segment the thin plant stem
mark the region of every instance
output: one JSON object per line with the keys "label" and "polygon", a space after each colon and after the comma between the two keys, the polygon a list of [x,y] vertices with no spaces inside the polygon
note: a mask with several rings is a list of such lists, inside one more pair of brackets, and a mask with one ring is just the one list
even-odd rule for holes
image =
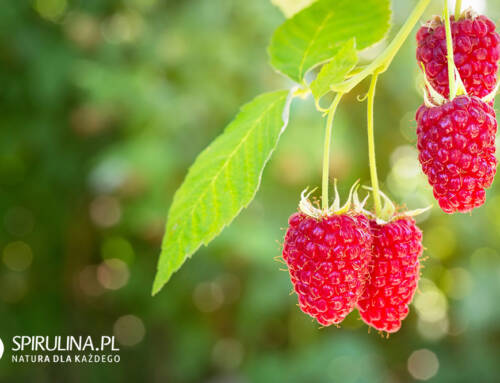
{"label": "thin plant stem", "polygon": [[368,104],[369,109],[368,113],[369,127],[368,126],[369,144],[370,172],[372,179],[372,187],[374,191],[375,208],[377,213],[381,212],[379,191],[375,159],[375,151],[373,133],[373,100],[375,92],[376,81],[379,74],[387,70],[395,56],[403,44],[429,4],[431,0],[419,0],[406,21],[393,39],[381,54],[361,71],[337,86],[332,88],[337,94],[328,111],[325,132],[323,160],[322,187],[322,210],[327,211],[329,202],[328,193],[331,137],[334,114],[343,94],[350,92],[356,86],[368,76],[373,75]]}
{"label": "thin plant stem", "polygon": [[336,90],[340,92],[347,93],[350,91],[364,79],[374,73],[375,69],[380,73],[386,71],[395,56],[401,47],[429,4],[431,0],[420,0],[415,7],[404,24],[390,43],[380,55],[360,72],[350,78],[341,84]]}
{"label": "thin plant stem", "polygon": [[337,94],[328,111],[326,126],[325,130],[324,145],[323,162],[322,185],[322,207],[323,211],[328,210],[329,200],[328,194],[329,182],[330,149],[332,130],[333,120],[335,113],[337,107],[342,97],[343,93],[337,93]]}
{"label": "thin plant stem", "polygon": [[457,93],[455,78],[455,70],[453,48],[453,44],[451,30],[449,13],[448,6],[448,0],[444,0],[444,12],[445,26],[446,36],[447,56],[448,68],[449,90],[449,99],[453,100]]}
{"label": "thin plant stem", "polygon": [[458,21],[459,17],[460,19],[462,0],[456,0],[455,6],[455,10],[454,15],[455,21]]}
{"label": "thin plant stem", "polygon": [[381,212],[381,198],[379,192],[379,186],[377,173],[375,149],[374,130],[374,101],[376,85],[378,76],[378,72],[376,70],[373,74],[367,96],[367,125],[368,147],[369,167],[375,211],[376,216],[379,217]]}

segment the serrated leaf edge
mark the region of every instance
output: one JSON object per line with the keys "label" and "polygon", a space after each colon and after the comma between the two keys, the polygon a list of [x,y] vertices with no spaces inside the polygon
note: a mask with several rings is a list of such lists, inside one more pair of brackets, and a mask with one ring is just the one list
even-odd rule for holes
{"label": "serrated leaf edge", "polygon": [[[276,143],[263,163],[263,165],[257,180],[257,184],[255,190],[248,203],[241,206],[237,211],[234,217],[228,222],[222,225],[220,229],[212,235],[204,240],[200,241],[200,244],[188,254],[186,254],[184,258],[188,258],[196,252],[203,244],[205,246],[221,233],[241,212],[245,208],[252,202],[260,186],[264,170],[267,164],[275,150],[280,137],[288,125],[290,108],[294,93],[299,87],[295,86],[288,92],[284,109],[282,113],[282,120],[283,124],[278,135]],[[156,295],[167,282],[170,278],[182,265],[173,270],[167,278],[163,280],[158,278],[160,259],[158,262],[158,267],[153,286],[152,295]],[[207,192],[204,192],[190,210],[192,215],[196,205]],[[228,158],[232,158],[232,156],[238,149],[245,140],[244,138],[238,145]],[[228,161],[226,163],[217,174],[212,178],[216,179],[221,172],[225,168]],[[280,100],[275,100],[266,110],[270,109]],[[245,136],[246,139],[253,130],[250,130]],[[160,253],[160,257],[163,252],[164,244],[162,244],[162,249]],[[181,238],[180,233],[176,238]],[[257,127],[257,121],[253,124]]]}

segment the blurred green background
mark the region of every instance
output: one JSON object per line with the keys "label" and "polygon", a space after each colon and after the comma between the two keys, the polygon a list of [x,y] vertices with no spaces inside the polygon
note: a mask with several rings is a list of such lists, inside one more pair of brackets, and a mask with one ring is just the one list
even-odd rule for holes
{"label": "blurred green background", "polygon": [[[340,328],[322,328],[298,310],[287,274],[276,261],[289,214],[295,211],[301,189],[320,184],[323,121],[310,100],[294,100],[290,124],[264,174],[262,187],[253,203],[207,248],[200,249],[154,299],[150,295],[168,205],[194,158],[236,114],[239,106],[259,93],[292,85],[270,68],[265,48],[274,29],[284,20],[282,12],[267,0],[2,0],[0,6],[0,336],[5,342],[14,335],[115,335],[122,350],[119,365],[77,365],[11,364],[8,353],[0,362],[0,382],[204,382],[217,383],[274,382],[411,382],[418,379],[434,382],[499,382],[500,370],[500,194],[498,183],[488,192],[486,205],[470,214],[447,216],[437,208],[417,219],[424,232],[425,260],[418,292],[400,332],[385,340],[362,324],[357,313],[352,313]],[[420,102],[413,32],[389,70],[380,78],[376,102],[376,136],[379,171],[384,190],[398,202],[414,209],[433,203],[432,194],[417,161],[414,113]],[[344,193],[357,178],[368,184],[365,105],[355,99],[368,89],[365,82],[342,101],[334,127],[332,171]],[[402,24],[414,1],[392,1],[395,27]],[[499,23],[500,4],[494,0],[472,2]],[[435,1],[425,16],[440,12],[441,1]],[[373,58],[383,45],[366,52],[365,59]]]}

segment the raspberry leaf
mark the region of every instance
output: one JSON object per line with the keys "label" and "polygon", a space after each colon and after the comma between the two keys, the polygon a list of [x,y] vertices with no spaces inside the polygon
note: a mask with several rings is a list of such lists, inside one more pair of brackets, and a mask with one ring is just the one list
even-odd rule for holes
{"label": "raspberry leaf", "polygon": [[389,0],[366,0],[362,1],[342,0],[318,0],[286,21],[275,31],[268,49],[272,64],[277,70],[298,82],[302,82],[306,73],[314,67],[328,60],[337,54],[345,42],[352,38],[356,38],[358,51],[364,49],[381,40],[389,29],[390,9]]}
{"label": "raspberry leaf", "polygon": [[339,51],[333,58],[333,59],[323,66],[315,79],[310,83],[310,88],[315,98],[318,100],[323,96],[330,91],[331,86],[339,83],[343,81],[348,73],[356,66],[358,59],[355,44],[355,39],[351,39],[344,43]]}
{"label": "raspberry leaf", "polygon": [[190,169],[183,183],[176,193],[168,215],[167,224],[153,289],[153,294],[157,293],[170,278],[173,273],[179,269],[186,259],[190,256],[202,245],[206,245],[216,237],[253,199],[259,186],[264,168],[275,148],[279,139],[287,124],[292,92],[284,90],[262,94],[242,107],[240,112],[219,137],[200,154]]}

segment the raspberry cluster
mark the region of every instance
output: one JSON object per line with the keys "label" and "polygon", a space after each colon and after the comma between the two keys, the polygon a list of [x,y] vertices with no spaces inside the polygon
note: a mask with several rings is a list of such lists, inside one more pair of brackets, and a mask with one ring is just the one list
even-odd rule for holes
{"label": "raspberry cluster", "polygon": [[448,63],[445,27],[442,18],[435,18],[419,29],[416,37],[418,45],[416,55],[418,62],[424,66],[427,82],[425,102],[416,113],[419,160],[433,190],[433,194],[442,210],[447,213],[468,212],[485,203],[485,190],[491,186],[496,172],[497,161],[495,157],[495,137],[497,130],[496,116],[492,107],[494,93],[497,86],[497,73],[500,56],[500,36],[495,30],[495,24],[484,15],[478,16],[468,9],[456,22],[453,16],[449,19],[452,35],[454,62],[463,84],[458,81],[458,96],[449,93]]}
{"label": "raspberry cluster", "polygon": [[[481,15],[476,17],[469,12],[457,21],[451,16],[451,28],[453,44],[454,60],[456,66],[467,91],[470,96],[484,97],[494,90],[497,81],[498,61],[500,57],[500,36],[495,30],[495,25],[488,17]],[[424,65],[426,75],[431,85],[443,96],[449,98],[449,92],[446,39],[444,21],[440,18],[436,18],[420,28],[416,35],[417,45],[416,57],[419,63]]]}
{"label": "raspberry cluster", "polygon": [[349,214],[335,215],[318,220],[301,213],[294,213],[289,220],[289,227],[285,237],[283,257],[289,269],[292,283],[299,298],[299,304],[302,311],[317,319],[319,323],[325,326],[340,323],[354,308],[363,291],[371,255],[372,237],[368,219],[362,215]]}
{"label": "raspberry cluster", "polygon": [[422,241],[422,233],[418,228],[412,218],[407,217],[395,220],[383,225],[379,225],[374,221],[370,221],[374,239],[373,244],[372,257],[369,267],[370,278],[366,285],[364,292],[357,304],[361,317],[367,324],[381,331],[392,333],[400,329],[402,320],[408,315],[409,310],[408,306],[412,299],[416,289],[419,277],[419,258],[423,252]]}
{"label": "raspberry cluster", "polygon": [[[299,205],[301,212],[291,215],[284,243],[283,254],[301,309],[324,326],[341,323],[349,313],[357,308],[363,321],[375,329],[389,333],[397,332],[407,315],[418,284],[420,264],[419,259],[423,252],[422,233],[411,216],[419,214],[421,210],[396,214],[394,205],[382,192],[374,192],[385,199],[387,205],[373,214],[357,206],[355,210],[326,208],[320,211],[303,199]],[[476,16],[467,10],[458,21],[450,18],[454,52],[454,61],[463,84],[456,78],[458,87],[449,85],[446,36],[443,21],[439,18],[432,20],[417,32],[417,59],[424,67],[427,78],[424,103],[416,112],[419,160],[440,206],[445,213],[468,212],[485,202],[485,190],[491,186],[496,172],[495,139],[497,128],[496,116],[492,106],[493,94],[497,86],[498,61],[500,57],[500,37],[495,30],[495,24],[485,16]],[[338,200],[332,206],[338,207]]]}
{"label": "raspberry cluster", "polygon": [[419,257],[422,253],[422,234],[412,218],[401,216],[383,225],[368,219],[363,214],[353,213],[334,215],[318,219],[310,217],[303,213],[295,213],[289,219],[289,227],[285,236],[283,257],[289,269],[291,281],[298,296],[299,305],[303,312],[313,317],[324,326],[340,323],[356,306],[364,322],[378,330],[390,333],[399,330],[402,321],[408,314],[408,307],[416,288],[419,276]]}
{"label": "raspberry cluster", "polygon": [[496,172],[495,143],[495,137],[497,130],[497,123],[493,108],[476,97],[459,96],[441,106],[429,107],[422,105],[416,113],[419,160],[433,190],[434,196],[445,213],[467,212],[483,204],[485,200],[485,189],[490,187]]}

